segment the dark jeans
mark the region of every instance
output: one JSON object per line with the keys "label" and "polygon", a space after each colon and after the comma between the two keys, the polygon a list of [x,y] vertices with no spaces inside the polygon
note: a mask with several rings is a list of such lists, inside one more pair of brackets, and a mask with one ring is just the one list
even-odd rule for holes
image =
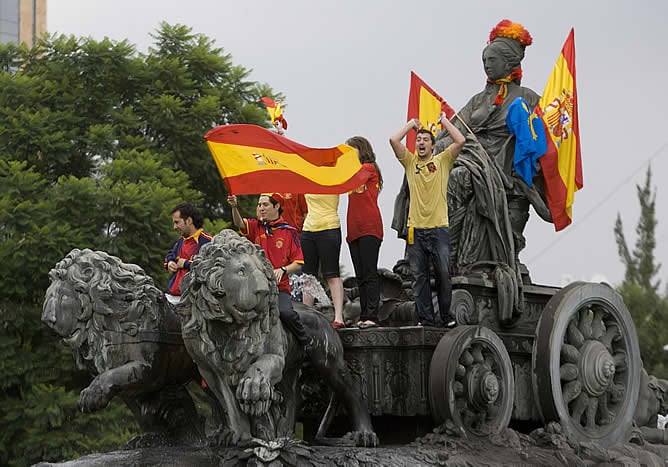
{"label": "dark jeans", "polygon": [[278,300],[280,319],[283,324],[289,331],[293,333],[299,343],[303,345],[308,343],[309,339],[299,315],[293,308],[290,292],[279,291]]}
{"label": "dark jeans", "polygon": [[381,240],[374,236],[363,236],[349,243],[349,248],[359,290],[361,312],[360,321],[364,321],[368,320],[377,321],[380,298],[380,293],[377,266]]}
{"label": "dark jeans", "polygon": [[444,325],[453,319],[449,311],[452,295],[452,289],[450,275],[449,242],[450,236],[448,227],[440,227],[429,229],[414,229],[414,243],[407,246],[407,255],[415,280],[413,288],[417,312],[421,323],[427,325],[433,325],[435,322],[429,273],[430,265],[434,266],[435,280],[440,316]]}

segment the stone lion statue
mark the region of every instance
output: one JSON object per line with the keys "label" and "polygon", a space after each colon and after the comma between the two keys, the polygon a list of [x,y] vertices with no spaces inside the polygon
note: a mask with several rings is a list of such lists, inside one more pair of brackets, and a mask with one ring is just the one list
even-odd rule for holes
{"label": "stone lion statue", "polygon": [[198,442],[204,435],[203,424],[185,387],[188,382],[201,380],[196,367],[185,348],[181,336],[180,321],[173,308],[165,299],[163,294],[139,266],[124,263],[118,258],[99,251],[74,249],[49,272],[50,283],[43,306],[42,321],[58,334],[72,350],[77,367],[88,371],[95,376],[90,385],[81,391],[78,406],[84,412],[93,412],[104,408],[116,394],[123,399],[146,434],[130,442],[134,446],[157,444],[177,444]]}
{"label": "stone lion statue", "polygon": [[333,392],[330,408],[341,400],[353,426],[352,437],[359,446],[374,446],[378,443],[365,402],[359,398],[360,391],[353,387],[355,383],[343,358],[343,347],[338,335],[324,315],[305,306],[296,308],[313,342],[308,355],[290,332],[285,331],[279,319],[278,291],[272,268],[262,249],[231,230],[223,230],[201,249],[181,284],[183,295],[177,311],[182,316],[182,331],[185,344],[206,382],[223,407],[225,422],[218,434],[218,443],[226,445],[242,445],[254,439],[271,440],[293,437],[300,369],[306,358]]}

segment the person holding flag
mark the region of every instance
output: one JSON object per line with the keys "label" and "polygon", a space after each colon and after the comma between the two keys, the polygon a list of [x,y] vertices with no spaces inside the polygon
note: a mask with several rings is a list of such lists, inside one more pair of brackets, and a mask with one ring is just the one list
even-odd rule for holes
{"label": "person holding flag", "polygon": [[272,194],[259,195],[257,207],[258,219],[248,219],[242,217],[237,205],[237,199],[235,195],[228,196],[227,200],[232,209],[233,222],[240,230],[241,234],[257,245],[261,246],[273,267],[279,291],[278,302],[280,318],[285,327],[293,333],[299,343],[306,346],[310,341],[300,317],[294,309],[292,305],[288,275],[297,271],[301,268],[304,261],[298,235],[295,228],[286,223],[281,216],[282,207]]}
{"label": "person holding flag", "polygon": [[[435,320],[429,274],[430,266],[434,268],[441,322],[444,327],[455,327],[456,322],[450,312],[452,289],[450,277],[450,241],[448,211],[446,196],[449,173],[465,142],[464,136],[447,118],[444,112],[440,116],[439,122],[450,135],[453,142],[441,152],[433,155],[434,136],[430,130],[422,128],[422,123],[416,118],[410,120],[390,138],[390,144],[397,158],[404,168],[410,193],[408,220],[407,256],[415,280],[413,287],[417,313],[422,326],[435,326]],[[411,153],[402,142],[410,130],[417,130],[415,142],[416,154]]]}

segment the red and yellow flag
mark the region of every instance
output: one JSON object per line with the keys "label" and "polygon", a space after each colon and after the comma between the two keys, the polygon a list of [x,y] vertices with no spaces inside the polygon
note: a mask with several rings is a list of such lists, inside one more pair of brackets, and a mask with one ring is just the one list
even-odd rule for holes
{"label": "red and yellow flag", "polygon": [[[442,125],[438,123],[441,111],[445,112],[449,120],[455,114],[454,110],[415,73],[411,71],[410,89],[409,93],[407,121],[417,117],[421,122],[424,128],[428,129],[436,136],[438,130],[442,130]],[[407,134],[406,141],[406,146],[409,151],[415,152],[415,143],[416,131],[412,130]]]}
{"label": "red and yellow flag", "polygon": [[287,130],[288,126],[287,121],[283,115],[283,110],[281,106],[280,102],[275,102],[272,98],[266,97],[262,97],[261,100],[266,106],[268,112],[270,116],[272,125],[275,125],[276,120],[280,123],[284,130]]}
{"label": "red and yellow flag", "polygon": [[583,187],[583,182],[578,117],[575,56],[574,32],[572,28],[563,47],[537,107],[535,111],[542,118],[545,128],[548,148],[546,153],[538,159],[544,176],[548,206],[551,212],[556,232],[562,230],[572,222],[572,208],[575,192]]}
{"label": "red and yellow flag", "polygon": [[280,192],[320,194],[342,194],[355,189],[364,183],[357,150],[344,144],[331,148],[310,148],[290,140],[276,133],[255,125],[240,124],[215,127],[205,135],[211,153],[230,194],[256,194],[268,192]]}

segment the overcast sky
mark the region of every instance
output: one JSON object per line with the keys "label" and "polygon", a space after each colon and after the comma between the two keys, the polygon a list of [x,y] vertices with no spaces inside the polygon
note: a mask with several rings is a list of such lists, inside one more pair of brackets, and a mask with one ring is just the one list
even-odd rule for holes
{"label": "overcast sky", "polygon": [[[151,44],[151,36],[161,21],[184,24],[208,36],[233,57],[234,63],[253,70],[251,79],[267,83],[286,96],[286,117],[289,123],[288,137],[311,147],[331,147],[356,134],[369,138],[375,150],[386,183],[380,199],[385,231],[379,266],[391,267],[403,253],[404,245],[389,228],[394,200],[403,174],[387,140],[406,120],[410,70],[414,70],[457,110],[485,86],[481,55],[492,27],[504,17],[523,24],[534,38],[523,63],[523,84],[541,94],[570,28],[575,27],[577,75],[584,188],[575,195],[572,226],[559,233],[533,213],[526,232],[527,247],[519,257],[528,266],[535,283],[563,285],[565,279],[623,281],[624,269],[618,258],[613,229],[618,211],[623,217],[628,242],[633,246],[639,209],[635,186],[643,182],[647,165],[651,161],[657,195],[657,261],[665,265],[659,274],[665,286],[668,278],[668,156],[668,90],[668,56],[665,30],[668,25],[668,2],[644,0],[586,1],[581,0],[492,2],[483,0],[418,2],[387,0],[334,0],[234,1],[218,0],[48,0],[48,28],[50,32],[130,41],[143,51]],[[353,272],[346,245],[342,247],[341,259],[347,273]],[[343,195],[339,213],[345,221],[346,199]]]}

